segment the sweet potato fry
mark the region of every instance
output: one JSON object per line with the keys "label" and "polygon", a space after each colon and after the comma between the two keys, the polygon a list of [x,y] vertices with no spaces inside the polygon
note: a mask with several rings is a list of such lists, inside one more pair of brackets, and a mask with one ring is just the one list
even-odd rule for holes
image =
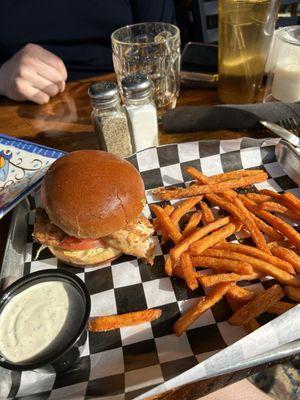
{"label": "sweet potato fry", "polygon": [[216,248],[212,249],[209,249],[204,252],[203,255],[213,257],[230,259],[239,261],[243,261],[249,263],[253,267],[255,272],[260,272],[266,275],[270,275],[276,279],[281,283],[296,287],[300,287],[300,279],[280,269],[269,263],[257,258],[240,253],[235,252],[227,250],[222,250]]}
{"label": "sweet potato fry", "polygon": [[237,197],[237,192],[232,189],[230,189],[224,192],[225,193],[217,194],[221,197],[224,197],[226,200],[231,201],[236,197]]}
{"label": "sweet potato fry", "polygon": [[250,233],[253,240],[261,250],[267,253],[271,254],[271,253],[267,245],[265,238],[261,232],[256,224],[252,214],[244,205],[240,198],[236,197],[233,199],[233,203],[241,210],[244,215],[244,225],[246,226]]}
{"label": "sweet potato fry", "polygon": [[183,253],[180,258],[181,260],[181,268],[183,272],[183,275],[188,287],[192,290],[194,290],[199,286],[198,283],[192,263],[191,258],[188,253]]}
{"label": "sweet potato fry", "polygon": [[247,323],[243,324],[243,325],[247,332],[251,333],[252,332],[258,329],[259,327],[260,329],[260,325],[254,317],[253,319],[252,319]]}
{"label": "sweet potato fry", "polygon": [[[184,274],[181,265],[177,265],[173,268],[172,272],[172,276],[177,277],[184,279]],[[193,273],[194,275],[198,280],[198,278],[203,276],[203,271],[195,271],[194,269]]]}
{"label": "sweet potato fry", "polygon": [[[168,233],[164,228],[165,227],[161,227],[158,218],[157,218],[153,221],[153,225],[156,231],[158,231],[160,230],[162,237],[163,244],[167,242],[169,238],[169,234]],[[165,212],[165,213],[170,216],[170,214],[174,211],[174,207],[171,205],[167,205],[163,208]]]}
{"label": "sweet potato fry", "polygon": [[[245,302],[239,301],[228,296],[228,291],[225,296],[226,300],[230,306],[233,312],[237,311],[238,309],[242,307]],[[248,322],[248,323],[243,325],[243,326],[248,333],[252,332],[260,327],[260,325],[254,317],[253,319]]]}
{"label": "sweet potato fry", "polygon": [[274,199],[279,200],[281,197],[282,196],[278,193],[274,191],[267,189],[262,189],[261,191],[260,189],[260,194],[268,196]]}
{"label": "sweet potato fry", "polygon": [[249,198],[251,200],[258,204],[262,204],[261,203],[274,201],[274,199],[270,196],[262,194],[256,193],[246,193],[245,196]]}
{"label": "sweet potato fry", "polygon": [[[241,306],[249,301],[254,299],[256,295],[255,293],[251,291],[241,287],[233,285],[225,295],[226,299],[231,306],[235,304],[237,305],[234,310],[234,311]],[[266,310],[267,312],[275,315],[279,315],[287,311],[296,305],[295,303],[289,303],[282,301],[278,301]]]}
{"label": "sweet potato fry", "polygon": [[182,233],[185,238],[187,237],[195,231],[202,218],[202,213],[201,211],[197,211],[193,213],[190,218],[189,221],[185,227],[185,228]]}
{"label": "sweet potato fry", "polygon": [[272,212],[285,213],[288,209],[284,206],[279,203],[272,201],[267,201],[259,204],[259,207],[264,210]]}
{"label": "sweet potato fry", "polygon": [[206,225],[214,221],[215,219],[215,218],[212,211],[206,203],[202,201],[199,202],[203,217],[203,221],[205,225]]}
{"label": "sweet potato fry", "polygon": [[190,166],[188,166],[185,170],[191,177],[195,179],[201,184],[205,184],[209,183],[210,179],[195,168]]}
{"label": "sweet potato fry", "polygon": [[179,336],[201,315],[219,301],[221,300],[224,295],[230,287],[232,283],[220,283],[219,285],[215,286],[209,294],[201,299],[197,305],[193,307],[177,320],[173,326],[174,333]]}
{"label": "sweet potato fry", "polygon": [[[170,216],[170,214],[174,211],[174,207],[173,206],[168,204],[169,205],[166,205],[163,209],[166,214]],[[160,229],[160,224],[158,219],[157,218],[153,220],[153,225],[157,231],[158,230]]]}
{"label": "sweet potato fry", "polygon": [[288,218],[291,219],[298,221],[300,220],[300,213],[299,213],[295,210],[291,210],[284,206],[279,203],[273,202],[264,202],[260,204],[260,208],[266,211],[279,213]]}
{"label": "sweet potato fry", "polygon": [[174,206],[173,206],[169,204],[168,204],[164,207],[164,211],[170,216],[171,214],[174,210]]}
{"label": "sweet potato fry", "polygon": [[289,298],[290,299],[297,302],[300,302],[300,288],[297,288],[289,286],[285,286],[284,289],[284,290],[286,294]]}
{"label": "sweet potato fry", "polygon": [[298,212],[300,212],[300,201],[296,196],[289,192],[285,192],[285,193],[281,195],[281,201],[289,208],[294,209]]}
{"label": "sweet potato fry", "polygon": [[282,301],[279,301],[272,305],[273,306],[268,307],[267,312],[276,315],[280,315],[292,308],[297,304],[293,303],[290,303]]}
{"label": "sweet potato fry", "polygon": [[94,332],[108,331],[124,327],[137,325],[142,323],[154,321],[160,317],[162,312],[160,309],[148,309],[146,310],[117,315],[104,316],[92,318],[91,319],[88,326],[89,331]]}
{"label": "sweet potato fry", "polygon": [[255,293],[242,287],[236,285],[232,285],[234,286],[231,286],[226,295],[226,299],[228,297],[240,303],[246,303],[249,301],[254,299],[256,295]]}
{"label": "sweet potato fry", "polygon": [[202,254],[205,250],[213,246],[221,241],[225,239],[234,233],[240,230],[241,226],[242,225],[238,222],[231,222],[225,226],[215,231],[190,245],[190,253],[193,255],[198,255]]}
{"label": "sweet potato fry", "polygon": [[245,197],[241,197],[242,200],[247,208],[254,213],[266,221],[290,240],[296,247],[300,249],[300,234],[291,226],[278,217],[268,212],[263,210],[257,206],[254,202]]}
{"label": "sweet potato fry", "polygon": [[178,258],[179,258],[181,254],[188,250],[191,244],[205,236],[209,233],[229,223],[230,222],[230,218],[229,217],[225,217],[217,220],[205,226],[198,229],[189,236],[176,245],[170,252],[170,254],[172,257],[175,262]]}
{"label": "sweet potato fry", "polygon": [[177,224],[184,214],[185,214],[189,211],[201,200],[203,196],[195,196],[197,197],[190,198],[183,201],[178,205],[172,213],[170,217],[172,222],[176,224]]}
{"label": "sweet potato fry", "polygon": [[215,183],[227,181],[235,179],[238,179],[243,178],[249,176],[253,176],[261,173],[263,171],[261,170],[240,170],[232,171],[215,175],[209,177],[201,173],[200,171],[193,167],[187,167],[186,170],[187,173],[201,184]]}
{"label": "sweet potato fry", "polygon": [[283,240],[279,241],[276,241],[268,242],[268,247],[271,248],[280,246],[286,248],[292,249],[295,247],[287,240]]}
{"label": "sweet potato fry", "polygon": [[[181,265],[176,265],[172,270],[172,276],[184,279],[184,276],[183,271]],[[194,273],[195,277],[197,274],[197,273],[195,270]]]}
{"label": "sweet potato fry", "polygon": [[270,248],[273,255],[285,261],[290,263],[299,274],[300,272],[300,256],[297,255],[293,250],[280,246],[275,246]]}
{"label": "sweet potato fry", "polygon": [[258,174],[251,175],[228,181],[213,183],[214,184],[201,185],[195,184],[189,187],[185,188],[171,189],[159,188],[154,190],[153,193],[157,198],[163,200],[167,200],[193,196],[210,193],[219,193],[229,189],[237,188],[246,187],[255,183],[261,182],[267,179],[267,174],[261,170]]}
{"label": "sweet potato fry", "polygon": [[157,217],[160,223],[160,226],[166,230],[173,241],[176,243],[182,238],[182,234],[180,233],[178,229],[164,210],[163,208],[155,204],[151,204],[150,207]]}
{"label": "sweet potato fry", "polygon": [[300,212],[300,201],[296,196],[289,192],[285,192],[284,194],[280,194],[276,192],[266,189],[260,191],[261,194],[267,195],[273,199],[273,200],[277,201],[289,209],[293,211]]}
{"label": "sweet potato fry", "polygon": [[173,272],[172,273],[173,269],[173,263],[171,258],[170,255],[167,255],[165,262],[165,271],[168,276],[171,276]]}
{"label": "sweet potato fry", "polygon": [[209,176],[210,181],[214,182],[219,182],[242,178],[250,176],[254,176],[258,174],[260,174],[265,171],[263,171],[259,169],[255,170],[246,170],[242,169],[240,170],[230,171],[225,173],[217,174],[210,177]]}
{"label": "sweet potato fry", "polygon": [[241,261],[228,259],[223,259],[215,257],[207,256],[193,256],[192,259],[192,263],[194,267],[209,267],[215,270],[229,271],[234,272],[238,274],[253,274],[253,268],[249,263]]}
{"label": "sweet potato fry", "polygon": [[282,235],[278,232],[271,226],[266,223],[261,219],[259,218],[249,210],[251,213],[254,221],[260,230],[262,232],[266,234],[273,240],[280,241],[284,239],[284,236]]}
{"label": "sweet potato fry", "polygon": [[229,323],[233,325],[243,325],[247,323],[254,318],[258,316],[267,310],[270,306],[274,304],[281,299],[284,295],[282,288],[278,285],[274,285],[263,293],[257,295],[254,299],[249,301],[243,306],[236,311],[234,313],[230,319],[229,318]]}
{"label": "sweet potato fry", "polygon": [[210,275],[197,275],[198,281],[205,287],[210,287],[214,286],[219,283],[224,282],[235,282],[245,280],[249,280],[249,281],[257,279],[261,276],[259,275],[261,274],[253,272],[252,274],[244,275],[242,275],[234,273],[222,273]]}
{"label": "sweet potato fry", "polygon": [[230,213],[236,218],[240,220],[245,226],[249,232],[253,240],[259,248],[267,253],[271,254],[271,253],[266,243],[265,239],[263,235],[258,228],[253,219],[251,215],[245,207],[240,199],[236,197],[232,197],[232,202],[225,200],[218,196],[214,194],[206,195],[206,198],[216,204],[221,208],[224,209]]}
{"label": "sweet potato fry", "polygon": [[295,271],[293,267],[290,263],[283,260],[277,257],[267,254],[261,250],[250,246],[241,244],[233,243],[219,243],[215,247],[223,250],[227,250],[240,253],[254,257],[258,258],[272,264],[277,267],[291,274],[295,274]]}

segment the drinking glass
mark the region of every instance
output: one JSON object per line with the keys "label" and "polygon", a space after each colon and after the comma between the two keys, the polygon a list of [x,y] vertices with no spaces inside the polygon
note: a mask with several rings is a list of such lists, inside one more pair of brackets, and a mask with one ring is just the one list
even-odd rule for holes
{"label": "drinking glass", "polygon": [[141,71],[147,74],[152,81],[154,86],[154,97],[159,117],[167,110],[175,107],[179,92],[180,78],[180,33],[178,28],[172,24],[164,23],[141,23],[123,27],[113,32],[111,37],[112,41],[113,62],[119,86],[121,90],[121,82],[124,77],[131,73]]}
{"label": "drinking glass", "polygon": [[276,33],[272,51],[269,58],[269,68],[264,101],[268,101],[277,100],[290,103],[300,101],[300,26],[291,26],[279,29]]}
{"label": "drinking glass", "polygon": [[266,61],[271,43],[278,11],[279,0],[219,0],[219,80],[218,95],[221,102],[228,103],[252,103],[258,101],[258,95],[264,73]]}

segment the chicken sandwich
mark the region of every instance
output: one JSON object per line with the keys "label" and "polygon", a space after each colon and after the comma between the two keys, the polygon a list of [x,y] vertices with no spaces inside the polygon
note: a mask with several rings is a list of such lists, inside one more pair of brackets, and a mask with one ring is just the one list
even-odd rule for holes
{"label": "chicken sandwich", "polygon": [[96,150],[84,150],[72,152],[55,161],[50,167],[43,180],[41,188],[41,200],[44,207],[37,209],[33,236],[42,244],[48,246],[50,250],[58,259],[75,266],[91,266],[110,261],[124,253],[142,258],[151,263],[153,258],[154,244],[152,237],[154,231],[152,225],[141,213],[145,204],[145,193],[143,181],[138,171],[127,161],[107,152]]}

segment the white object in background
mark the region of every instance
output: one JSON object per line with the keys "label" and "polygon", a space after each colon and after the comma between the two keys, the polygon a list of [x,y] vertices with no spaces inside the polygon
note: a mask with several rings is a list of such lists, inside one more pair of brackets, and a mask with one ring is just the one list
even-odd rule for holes
{"label": "white object in background", "polygon": [[153,84],[146,74],[138,72],[130,75],[123,79],[122,83],[125,99],[125,105],[129,119],[129,125],[131,129],[132,139],[135,147],[135,151],[139,151],[150,147],[158,145],[158,128],[156,107],[153,98]]}
{"label": "white object in background", "polygon": [[272,100],[277,100],[289,103],[300,101],[300,26],[289,26],[291,27],[280,28],[275,34],[271,51],[268,61],[266,69],[268,73],[265,96],[265,101]]}
{"label": "white object in background", "polygon": [[158,133],[157,116],[156,109],[154,104],[146,104],[138,106],[133,105],[127,106],[128,116],[129,114],[130,124],[132,129],[133,139],[135,146],[135,150],[139,151],[152,146],[158,146]]}
{"label": "white object in background", "polygon": [[[300,101],[300,56],[299,58],[299,63],[297,66],[296,64],[292,65],[288,63],[285,64],[280,62],[276,66],[274,72],[274,76],[272,88],[272,94],[274,98],[284,102],[295,102]],[[299,57],[300,55],[300,47],[299,49]]]}

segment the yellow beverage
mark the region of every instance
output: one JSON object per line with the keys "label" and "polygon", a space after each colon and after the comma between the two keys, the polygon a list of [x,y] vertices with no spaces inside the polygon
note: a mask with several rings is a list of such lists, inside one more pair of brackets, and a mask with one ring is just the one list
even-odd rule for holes
{"label": "yellow beverage", "polygon": [[227,103],[252,103],[257,101],[257,97],[264,73],[265,66],[271,42],[278,9],[278,0],[219,0],[219,88],[218,93],[220,101]]}

